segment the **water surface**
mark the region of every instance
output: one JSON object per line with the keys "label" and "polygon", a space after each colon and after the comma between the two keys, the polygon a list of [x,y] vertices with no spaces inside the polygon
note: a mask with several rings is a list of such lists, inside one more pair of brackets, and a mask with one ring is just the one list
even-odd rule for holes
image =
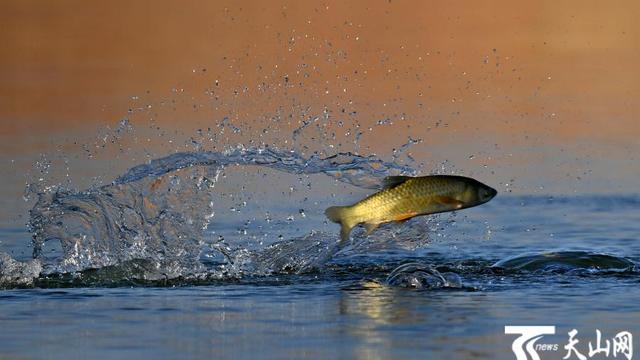
{"label": "water surface", "polygon": [[179,153],[130,170],[111,184],[78,192],[60,189],[40,192],[31,214],[30,233],[21,229],[1,229],[1,260],[0,356],[11,358],[111,358],[146,356],[162,358],[194,357],[263,358],[447,358],[514,359],[511,347],[514,336],[504,334],[504,325],[556,325],[557,335],[544,337],[544,343],[561,343],[559,351],[541,353],[542,358],[562,358],[568,330],[579,329],[579,349],[587,354],[589,341],[594,342],[597,328],[607,339],[624,330],[637,334],[640,321],[637,263],[640,259],[638,208],[640,199],[637,195],[518,196],[504,193],[483,206],[454,213],[413,219],[405,223],[385,225],[365,239],[357,230],[349,247],[337,248],[338,226],[325,220],[322,212],[327,205],[348,203],[372,192],[384,175],[413,174],[412,168],[348,153],[330,158],[306,157],[296,153],[261,149],[239,149],[225,153]]}

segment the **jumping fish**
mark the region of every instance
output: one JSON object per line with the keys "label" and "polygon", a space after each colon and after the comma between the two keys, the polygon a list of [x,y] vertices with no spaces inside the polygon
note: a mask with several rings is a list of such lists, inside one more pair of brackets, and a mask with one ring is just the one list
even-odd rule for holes
{"label": "jumping fish", "polygon": [[352,228],[359,224],[363,224],[366,230],[365,235],[371,234],[380,224],[393,221],[404,221],[417,216],[458,210],[484,204],[497,195],[496,190],[474,179],[466,177],[449,175],[433,175],[420,177],[400,176],[393,176],[385,178],[382,190],[350,206],[334,206],[326,209],[325,214],[331,221],[341,224],[341,242],[347,242]]}

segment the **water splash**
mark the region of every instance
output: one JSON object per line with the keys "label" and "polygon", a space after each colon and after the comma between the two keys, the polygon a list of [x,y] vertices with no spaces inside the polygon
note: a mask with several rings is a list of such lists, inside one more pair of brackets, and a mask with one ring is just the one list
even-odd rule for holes
{"label": "water splash", "polygon": [[[247,208],[260,206],[242,191],[227,195],[240,204],[231,208],[237,213],[248,212],[236,236],[216,235],[235,220],[216,214],[222,195],[218,188],[227,167],[271,169],[294,175],[322,174],[343,183],[366,189],[377,188],[385,176],[415,173],[412,169],[375,158],[344,153],[324,158],[314,156],[306,158],[294,152],[268,148],[238,148],[223,152],[189,152],[177,153],[134,167],[108,185],[79,192],[61,189],[38,193],[38,200],[31,212],[30,228],[33,232],[34,258],[42,264],[41,274],[45,276],[98,269],[119,269],[100,273],[126,273],[128,278],[155,280],[216,274],[233,276],[264,274],[275,272],[302,272],[319,266],[340,250],[336,248],[334,236],[314,230],[302,237],[285,237],[264,229],[259,241],[246,235],[247,229],[259,221]],[[306,220],[309,216],[296,204],[288,207],[283,203],[280,211],[291,212],[283,222],[270,224],[275,227],[295,227],[295,217]],[[301,190],[291,185],[291,192],[302,191],[308,203],[317,204],[327,196],[309,184]],[[43,249],[57,243],[61,256],[45,256]],[[389,240],[382,231],[377,241]],[[356,241],[350,249],[358,248],[364,241]],[[240,201],[243,195],[251,202]],[[264,179],[263,189],[270,180]],[[5,265],[3,274],[10,268]],[[279,209],[274,209],[269,218]]]}
{"label": "water splash", "polygon": [[148,163],[134,167],[114,181],[115,184],[123,184],[139,180],[146,177],[155,177],[184,168],[198,166],[224,166],[232,164],[266,166],[277,170],[297,174],[312,174],[323,173],[344,182],[363,188],[378,188],[381,179],[387,176],[397,174],[415,174],[415,170],[405,166],[401,166],[391,162],[386,162],[373,156],[362,156],[349,153],[341,153],[325,158],[314,156],[307,159],[292,151],[285,151],[269,148],[249,148],[239,147],[225,152],[185,152],[177,153],[158,159],[153,160]]}
{"label": "water splash", "polygon": [[459,275],[453,272],[440,272],[435,267],[420,263],[406,263],[396,268],[390,273],[385,281],[386,285],[394,287],[407,288],[422,289],[463,288],[462,281]]}
{"label": "water splash", "polygon": [[27,262],[21,262],[15,260],[9,255],[0,251],[0,288],[6,287],[29,286],[33,284],[34,279],[38,277],[42,270],[42,266],[39,260],[35,259]]}

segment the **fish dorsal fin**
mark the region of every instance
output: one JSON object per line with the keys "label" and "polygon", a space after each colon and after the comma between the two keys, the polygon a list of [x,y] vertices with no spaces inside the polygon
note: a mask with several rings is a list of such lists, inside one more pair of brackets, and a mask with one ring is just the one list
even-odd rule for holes
{"label": "fish dorsal fin", "polygon": [[413,177],[407,176],[389,176],[384,178],[382,185],[383,185],[382,189],[390,189],[398,186],[410,179]]}

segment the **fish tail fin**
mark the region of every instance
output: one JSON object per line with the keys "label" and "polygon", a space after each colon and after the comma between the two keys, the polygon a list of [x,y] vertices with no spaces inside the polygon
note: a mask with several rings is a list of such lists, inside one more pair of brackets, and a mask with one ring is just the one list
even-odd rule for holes
{"label": "fish tail fin", "polygon": [[355,227],[358,223],[351,215],[351,206],[334,206],[326,209],[324,214],[333,222],[341,224],[341,229],[340,233],[341,239],[341,243],[348,242],[350,233],[353,227]]}

